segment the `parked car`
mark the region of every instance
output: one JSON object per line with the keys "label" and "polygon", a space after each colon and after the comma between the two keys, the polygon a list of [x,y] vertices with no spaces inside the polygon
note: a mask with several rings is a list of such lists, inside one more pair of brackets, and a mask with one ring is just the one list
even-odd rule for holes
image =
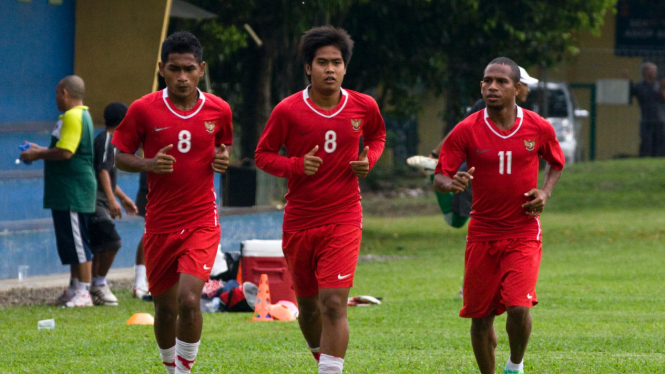
{"label": "parked car", "polygon": [[[545,86],[542,82],[529,86],[530,92],[525,103],[520,104],[522,107],[536,112],[547,119],[553,126],[560,144],[565,156],[566,163],[570,164],[584,159],[584,144],[581,131],[581,119],[589,116],[588,110],[579,109],[574,96],[565,83],[557,82],[547,82],[547,91],[543,91]],[[547,92],[547,112],[545,113],[540,103],[544,102],[542,95]]]}

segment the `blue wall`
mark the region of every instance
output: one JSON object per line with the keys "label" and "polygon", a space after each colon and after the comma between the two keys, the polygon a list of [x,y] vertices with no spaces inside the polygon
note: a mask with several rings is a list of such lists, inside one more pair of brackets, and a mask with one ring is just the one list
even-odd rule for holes
{"label": "blue wall", "polygon": [[75,0],[62,0],[62,5],[49,5],[47,0],[33,0],[29,2],[20,2],[16,0],[1,0],[0,7],[2,18],[0,26],[0,75],[3,79],[3,88],[0,92],[0,127],[3,123],[37,121],[57,121],[58,112],[55,101],[55,87],[62,77],[73,74],[74,62],[75,16]]}

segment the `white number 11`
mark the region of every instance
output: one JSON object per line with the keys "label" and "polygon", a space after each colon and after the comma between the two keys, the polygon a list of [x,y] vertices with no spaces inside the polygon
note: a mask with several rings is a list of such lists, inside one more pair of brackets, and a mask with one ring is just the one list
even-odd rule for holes
{"label": "white number 11", "polygon": [[[505,166],[506,174],[511,174],[512,152],[513,151],[509,151],[505,152],[505,158],[506,158],[505,162]],[[504,173],[504,151],[502,151],[498,153],[500,159],[499,172],[502,176]]]}

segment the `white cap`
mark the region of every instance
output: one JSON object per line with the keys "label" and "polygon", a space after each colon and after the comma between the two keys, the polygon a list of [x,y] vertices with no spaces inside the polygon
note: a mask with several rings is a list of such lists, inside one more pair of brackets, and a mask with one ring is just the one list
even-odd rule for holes
{"label": "white cap", "polygon": [[524,84],[535,84],[539,82],[539,80],[530,76],[529,75],[525,69],[520,66],[519,68],[520,72],[520,82]]}

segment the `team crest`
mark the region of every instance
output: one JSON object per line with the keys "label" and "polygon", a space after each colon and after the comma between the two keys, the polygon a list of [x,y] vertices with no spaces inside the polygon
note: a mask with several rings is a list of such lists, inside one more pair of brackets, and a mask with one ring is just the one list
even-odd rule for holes
{"label": "team crest", "polygon": [[533,151],[535,147],[535,140],[524,140],[524,144],[527,150],[529,151]]}
{"label": "team crest", "polygon": [[215,122],[213,121],[209,122],[205,121],[204,124],[206,129],[209,133],[213,133],[215,129]]}
{"label": "team crest", "polygon": [[360,119],[356,119],[358,120],[351,119],[351,124],[354,130],[357,131],[361,128],[362,122],[362,120]]}

